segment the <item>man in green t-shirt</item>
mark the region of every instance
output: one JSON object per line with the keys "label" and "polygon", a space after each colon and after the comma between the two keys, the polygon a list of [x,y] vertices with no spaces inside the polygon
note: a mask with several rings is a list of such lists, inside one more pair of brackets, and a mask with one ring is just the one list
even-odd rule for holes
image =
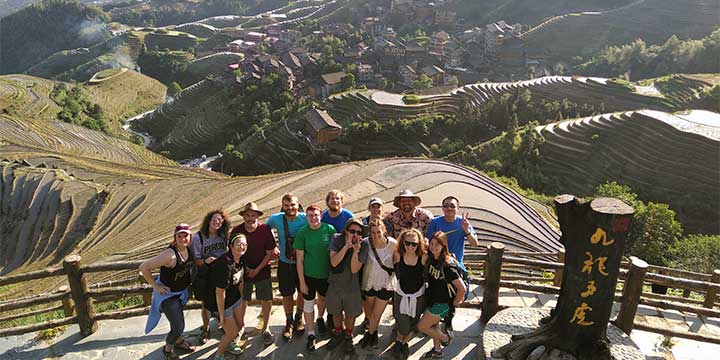
{"label": "man in green t-shirt", "polygon": [[293,247],[296,251],[297,267],[300,284],[300,289],[304,299],[303,311],[308,332],[307,351],[315,351],[314,310],[315,300],[317,292],[318,317],[317,324],[318,333],[325,335],[327,331],[323,317],[325,310],[325,297],[328,287],[329,267],[330,263],[329,250],[329,242],[335,231],[334,226],[321,222],[321,209],[315,205],[309,205],[306,210],[308,224],[297,232]]}

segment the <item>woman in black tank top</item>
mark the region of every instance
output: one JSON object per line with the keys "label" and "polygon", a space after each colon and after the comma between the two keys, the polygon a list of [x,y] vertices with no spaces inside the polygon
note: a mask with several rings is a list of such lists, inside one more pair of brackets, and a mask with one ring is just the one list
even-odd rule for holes
{"label": "woman in black tank top", "polygon": [[[191,242],[192,233],[189,224],[180,224],[175,227],[174,239],[169,247],[156,256],[142,263],[139,268],[144,278],[153,288],[153,304],[160,302],[159,307],[168,320],[171,329],[166,338],[166,343],[162,350],[167,359],[180,359],[173,349],[177,348],[193,352],[196,348],[181,338],[184,326],[183,308],[188,299],[188,293],[187,289],[191,280],[191,271],[193,264],[193,257],[188,248]],[[159,281],[152,277],[151,270],[160,267]],[[153,316],[153,305],[149,316]]]}

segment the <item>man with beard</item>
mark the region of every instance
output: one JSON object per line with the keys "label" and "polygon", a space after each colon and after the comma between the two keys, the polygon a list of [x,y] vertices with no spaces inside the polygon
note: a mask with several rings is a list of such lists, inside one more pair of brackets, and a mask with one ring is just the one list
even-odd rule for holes
{"label": "man with beard", "polygon": [[[304,333],[303,313],[303,298],[300,292],[295,253],[293,245],[296,234],[299,230],[307,225],[306,213],[299,212],[299,200],[295,195],[288,193],[282,197],[282,212],[271,215],[267,221],[267,225],[277,231],[279,250],[279,257],[277,273],[280,293],[283,298],[283,306],[286,316],[286,323],[283,333],[283,337],[287,342],[291,337],[294,329],[297,334]],[[296,311],[293,319],[293,297],[297,290]]]}
{"label": "man with beard", "polygon": [[327,210],[323,211],[321,219],[322,222],[332,225],[335,229],[339,230],[344,229],[346,221],[354,217],[353,213],[343,207],[344,203],[344,194],[338,190],[331,190],[326,196],[326,202]]}
{"label": "man with beard", "polygon": [[409,190],[402,190],[394,199],[393,204],[397,209],[386,216],[385,220],[392,224],[393,230],[391,234],[393,238],[399,238],[400,234],[405,230],[414,228],[419,230],[424,234],[434,215],[428,210],[418,207],[421,203],[421,198]]}
{"label": "man with beard", "polygon": [[257,219],[264,214],[254,202],[248,202],[239,213],[245,222],[233,228],[230,236],[231,240],[236,234],[244,234],[247,239],[247,248],[244,258],[245,269],[244,274],[242,305],[244,311],[247,307],[248,302],[252,300],[253,287],[255,288],[256,300],[261,300],[262,330],[263,343],[267,346],[273,343],[273,335],[268,330],[268,325],[273,295],[270,267],[269,263],[276,247],[275,240],[269,227]]}

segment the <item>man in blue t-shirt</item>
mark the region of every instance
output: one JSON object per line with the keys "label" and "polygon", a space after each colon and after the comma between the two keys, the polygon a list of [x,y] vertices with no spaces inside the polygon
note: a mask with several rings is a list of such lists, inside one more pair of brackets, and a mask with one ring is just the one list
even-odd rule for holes
{"label": "man in blue t-shirt", "polygon": [[326,203],[328,210],[323,211],[321,218],[321,222],[332,225],[336,229],[344,229],[345,224],[349,219],[354,217],[353,213],[343,207],[344,203],[344,194],[338,190],[331,190],[326,196]]}
{"label": "man in blue t-shirt", "polygon": [[478,240],[475,231],[470,223],[468,219],[469,213],[463,213],[462,216],[458,216],[459,208],[459,200],[453,196],[449,196],[442,200],[442,210],[444,215],[435,217],[430,223],[425,234],[426,238],[430,239],[435,231],[442,231],[447,235],[448,241],[448,249],[456,258],[458,262],[463,263],[465,241],[466,237],[471,246],[478,246]]}
{"label": "man in blue t-shirt", "polygon": [[[470,213],[463,213],[461,217],[457,215],[459,211],[459,200],[453,196],[447,196],[442,202],[443,216],[436,216],[430,223],[425,233],[426,238],[430,239],[435,231],[442,231],[447,235],[448,243],[448,249],[456,258],[462,268],[463,272],[467,273],[463,263],[465,239],[473,246],[478,246],[478,240],[475,231],[470,223],[468,219]],[[446,332],[452,336],[453,327],[452,322],[455,312],[454,306],[450,306],[450,310],[447,317],[444,320]]]}
{"label": "man in blue t-shirt", "polygon": [[[289,340],[294,330],[299,334],[305,331],[302,317],[303,297],[299,290],[300,285],[296,267],[295,252],[292,244],[297,233],[300,229],[308,224],[305,213],[299,211],[299,201],[297,197],[289,193],[282,197],[282,212],[271,215],[266,221],[266,225],[277,231],[278,239],[279,257],[277,273],[280,294],[283,298],[283,305],[286,316],[286,325],[283,331],[283,339]],[[296,301],[296,311],[293,319],[293,297],[297,290],[298,295]],[[285,231],[286,226],[288,234]]]}

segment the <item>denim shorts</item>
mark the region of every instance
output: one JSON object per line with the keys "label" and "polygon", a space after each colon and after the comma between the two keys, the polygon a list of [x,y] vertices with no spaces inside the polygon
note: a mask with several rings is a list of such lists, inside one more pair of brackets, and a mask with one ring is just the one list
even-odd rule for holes
{"label": "denim shorts", "polygon": [[225,318],[229,318],[233,316],[233,313],[234,309],[239,308],[241,305],[243,300],[241,299],[238,300],[238,301],[233,304],[229,307],[224,310],[224,314],[223,312]]}

